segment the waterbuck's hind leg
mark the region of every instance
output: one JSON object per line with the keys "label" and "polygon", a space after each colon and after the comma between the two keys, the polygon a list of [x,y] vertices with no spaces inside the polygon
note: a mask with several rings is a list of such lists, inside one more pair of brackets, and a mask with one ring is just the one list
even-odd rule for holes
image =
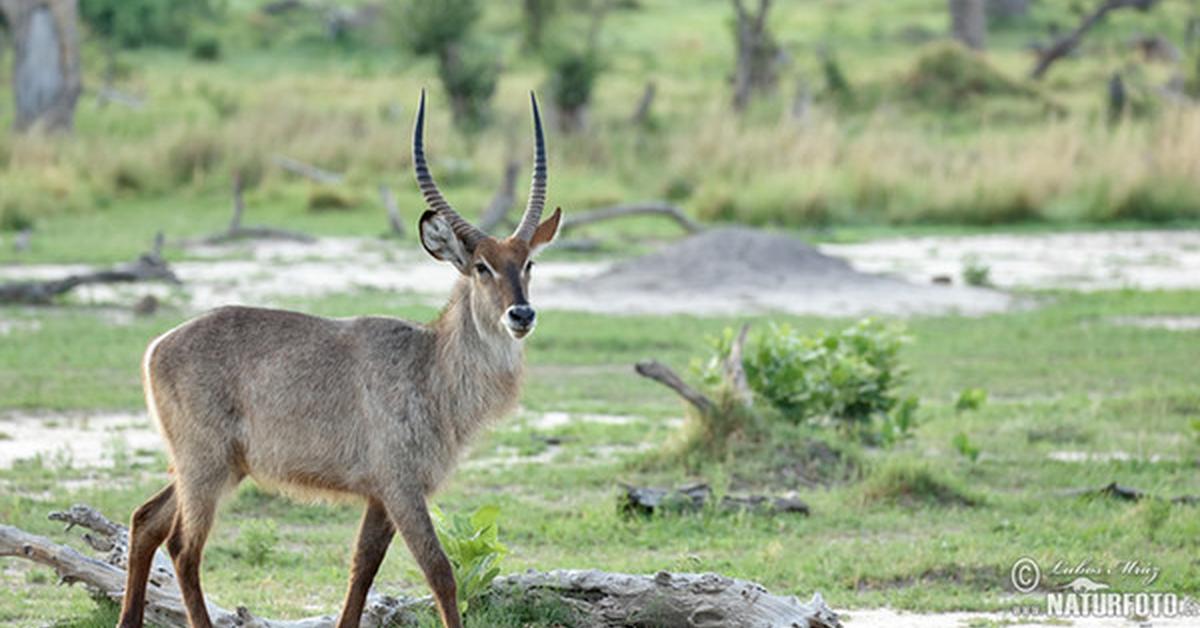
{"label": "waterbuck's hind leg", "polygon": [[176,516],[175,488],[173,484],[169,484],[135,510],[131,519],[127,565],[128,571],[119,625],[123,628],[141,628],[143,621],[146,589],[154,555],[157,549],[169,535]]}
{"label": "waterbuck's hind leg", "polygon": [[212,623],[207,610],[200,584],[200,568],[204,546],[214,521],[217,507],[222,493],[229,487],[236,485],[238,478],[225,466],[215,466],[189,473],[190,469],[177,460],[176,500],[177,504],[175,521],[167,541],[167,546],[174,563],[177,580],[188,616],[190,628],[211,628]]}
{"label": "waterbuck's hind leg", "polygon": [[395,529],[384,506],[378,500],[372,499],[368,501],[360,527],[351,568],[349,587],[341,613],[337,624],[338,628],[357,628],[360,622],[367,595],[395,533]]}
{"label": "waterbuck's hind leg", "polygon": [[452,567],[439,542],[428,512],[424,496],[418,492],[389,498],[385,503],[388,513],[417,563],[421,568],[432,591],[445,628],[462,628],[462,621],[457,605],[457,589]]}

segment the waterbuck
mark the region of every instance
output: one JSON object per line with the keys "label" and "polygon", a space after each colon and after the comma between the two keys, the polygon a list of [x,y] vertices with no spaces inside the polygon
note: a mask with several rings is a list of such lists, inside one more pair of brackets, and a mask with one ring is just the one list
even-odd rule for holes
{"label": "waterbuck", "polygon": [[450,473],[462,448],[483,425],[511,411],[517,403],[523,368],[522,340],[535,328],[535,312],[527,299],[533,256],[556,237],[562,209],[539,224],[545,200],[547,171],[544,138],[536,99],[531,94],[535,140],[535,161],[528,206],[515,232],[506,239],[492,238],[462,218],[442,196],[427,167],[423,146],[425,97],[422,93],[414,130],[413,157],[416,178],[428,208],[419,221],[420,242],[432,257],[452,264],[460,273],[444,311],[429,325],[382,317],[327,319],[294,312],[229,306],[200,316],[155,339],[146,350],[142,370],[147,404],[169,446],[174,472],[173,481],[133,512],[121,626],[141,626],[148,575],[156,548],[166,541],[192,627],[211,627],[199,581],[202,551],[221,495],[250,475],[263,484],[307,492],[359,496],[366,501],[339,627],[358,626],[368,591],[395,532],[399,531],[431,587],[445,627],[461,627],[452,568],[436,537],[425,500]]}

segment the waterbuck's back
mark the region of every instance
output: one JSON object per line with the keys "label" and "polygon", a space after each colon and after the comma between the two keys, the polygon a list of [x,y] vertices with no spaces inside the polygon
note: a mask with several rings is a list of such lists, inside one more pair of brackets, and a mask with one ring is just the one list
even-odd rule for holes
{"label": "waterbuck's back", "polygon": [[430,431],[423,402],[433,337],[425,328],[391,318],[328,319],[287,311],[227,306],[199,317],[158,338],[147,350],[144,369],[148,402],[171,449],[177,474],[199,473],[223,466],[231,471],[232,481],[248,474],[268,483],[325,492],[372,494],[379,483],[401,479],[379,475],[425,475],[419,454],[428,454]]}

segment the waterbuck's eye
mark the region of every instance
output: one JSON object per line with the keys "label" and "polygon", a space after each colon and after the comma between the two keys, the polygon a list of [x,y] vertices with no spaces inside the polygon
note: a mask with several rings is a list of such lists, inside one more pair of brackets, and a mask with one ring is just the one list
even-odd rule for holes
{"label": "waterbuck's eye", "polygon": [[489,268],[486,264],[480,263],[475,264],[475,269],[480,276],[485,278],[490,276],[491,272]]}
{"label": "waterbuck's eye", "polygon": [[526,262],[525,269],[524,268],[525,273],[530,273],[535,263],[531,260]]}

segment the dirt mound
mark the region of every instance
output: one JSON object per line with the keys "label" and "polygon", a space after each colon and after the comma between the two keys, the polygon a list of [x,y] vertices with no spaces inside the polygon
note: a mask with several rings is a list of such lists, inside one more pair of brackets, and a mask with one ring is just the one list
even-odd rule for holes
{"label": "dirt mound", "polygon": [[799,240],[754,229],[734,227],[712,230],[670,245],[654,253],[614,265],[610,270],[586,282],[592,289],[614,287],[650,290],[703,291],[721,287],[770,288],[798,280],[808,283],[835,283],[847,276],[859,275],[843,260],[828,256]]}
{"label": "dirt mound", "polygon": [[796,238],[747,228],[724,228],[707,231],[670,245],[654,253],[620,263],[599,274],[556,286],[539,298],[546,306],[612,313],[657,313],[736,314],[761,311],[779,311],[825,315],[908,314],[953,312],[980,313],[1006,309],[1012,300],[1003,293],[975,288],[915,285],[901,280],[858,272],[843,260],[826,255]]}

